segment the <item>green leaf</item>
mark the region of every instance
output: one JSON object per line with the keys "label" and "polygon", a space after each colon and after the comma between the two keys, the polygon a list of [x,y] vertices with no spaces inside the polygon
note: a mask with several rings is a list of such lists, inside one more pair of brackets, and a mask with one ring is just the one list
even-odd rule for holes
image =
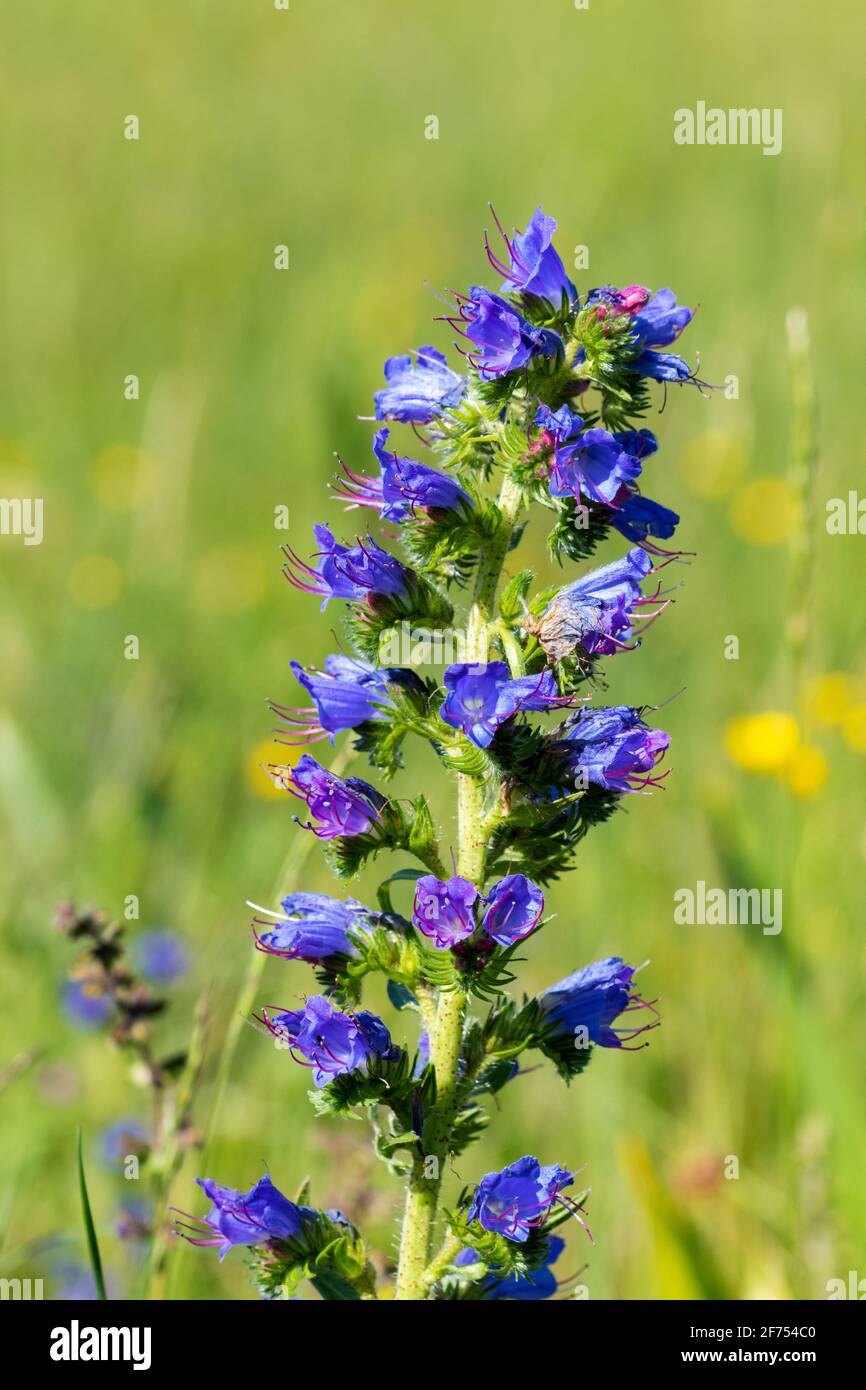
{"label": "green leaf", "polygon": [[98,1300],[107,1301],[101,1258],[89,1200],[84,1165],[82,1145],[82,1132],[80,1126],[77,1131],[77,1161],[79,1186],[89,1259],[93,1274]]}
{"label": "green leaf", "polygon": [[500,614],[504,621],[510,625],[516,623],[523,611],[523,603],[535,576],[531,569],[523,569],[512,578],[505,587],[500,598],[499,607]]}

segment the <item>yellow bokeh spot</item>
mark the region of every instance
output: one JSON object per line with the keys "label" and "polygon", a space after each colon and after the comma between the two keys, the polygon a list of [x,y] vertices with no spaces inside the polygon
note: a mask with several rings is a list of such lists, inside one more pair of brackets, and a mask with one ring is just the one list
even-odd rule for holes
{"label": "yellow bokeh spot", "polygon": [[91,489],[100,504],[109,510],[119,512],[129,512],[145,500],[152,487],[155,471],[153,459],[146,451],[124,443],[115,443],[101,450],[92,461],[89,472]]}
{"label": "yellow bokeh spot", "polygon": [[743,440],[719,430],[710,430],[689,441],[684,448],[680,457],[680,468],[686,482],[693,493],[708,500],[716,500],[729,494],[739,482],[746,469],[746,455]]}
{"label": "yellow bokeh spot", "polygon": [[860,704],[852,705],[845,714],[842,726],[842,732],[848,744],[856,751],[866,753],[866,704]]}
{"label": "yellow bokeh spot", "polygon": [[98,609],[111,606],[118,600],[124,582],[119,565],[110,556],[92,555],[78,560],[69,573],[68,582],[69,591],[74,601],[85,609]]}
{"label": "yellow bokeh spot", "polygon": [[802,521],[802,500],[798,491],[786,478],[768,477],[753,480],[742,487],[732,501],[731,516],[734,530],[741,538],[756,545],[772,545],[785,541],[800,528]]}
{"label": "yellow bokeh spot", "polygon": [[767,711],[762,713],[744,716],[729,722],[725,732],[725,745],[729,758],[747,771],[763,773],[783,772],[789,767],[800,745],[800,732],[798,722],[792,714],[782,711]]}
{"label": "yellow bokeh spot", "polygon": [[270,739],[257,744],[250,750],[246,761],[245,772],[247,785],[254,794],[266,798],[286,797],[288,793],[269,769],[275,766],[284,767],[293,767],[305,749],[298,747],[290,747]]}
{"label": "yellow bokeh spot", "polygon": [[240,613],[253,607],[262,599],[267,587],[267,577],[264,563],[257,551],[232,545],[215,548],[205,554],[198,563],[194,583],[196,600],[201,608],[214,613]]}
{"label": "yellow bokeh spot", "polygon": [[827,673],[813,679],[807,684],[804,695],[804,708],[806,715],[817,723],[830,726],[840,725],[852,700],[853,683],[851,677],[843,673]]}
{"label": "yellow bokeh spot", "polygon": [[807,744],[798,749],[787,772],[787,783],[797,796],[806,797],[813,795],[822,788],[827,779],[828,765],[824,754],[818,749]]}

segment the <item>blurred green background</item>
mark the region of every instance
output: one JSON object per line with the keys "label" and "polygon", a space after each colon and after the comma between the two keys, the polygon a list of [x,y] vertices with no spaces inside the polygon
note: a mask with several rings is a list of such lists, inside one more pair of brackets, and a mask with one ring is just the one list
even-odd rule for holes
{"label": "blurred green background", "polygon": [[[661,998],[664,1026],[636,1056],[601,1052],[568,1092],[545,1067],[509,1086],[482,1146],[457,1162],[463,1182],[526,1152],[587,1169],[595,1249],[574,1228],[559,1272],[582,1274],[592,1298],[824,1297],[826,1280],[866,1269],[865,986],[866,726],[862,537],[827,535],[824,506],[863,480],[862,315],[864,292],[862,5],[735,1],[711,6],[614,0],[434,4],[195,3],[45,3],[3,11],[0,493],[45,498],[44,544],[2,536],[0,1072],[25,1054],[0,1095],[0,1274],[45,1275],[47,1297],[62,1289],[61,1264],[84,1260],[74,1168],[74,1127],[83,1125],[94,1207],[113,1288],[129,1291],[135,1254],[112,1234],[117,1206],[131,1185],[99,1161],[100,1130],[146,1109],[125,1059],[102,1036],[74,1031],[57,1003],[72,951],[49,927],[55,901],[70,895],[120,914],[128,894],[141,898],[140,926],[169,925],[187,936],[195,963],[159,1033],[166,1049],[183,1045],[197,993],[210,987],[212,1015],[196,1120],[206,1125],[220,1047],[251,952],[247,897],[266,903],[293,836],[292,801],[276,796],[256,768],[271,756],[266,698],[296,702],[287,660],[321,661],[337,618],[283,583],[274,507],[291,507],[290,542],[304,554],[313,519],[341,515],[325,494],[337,448],[355,468],[368,465],[370,400],[387,354],[450,338],[430,291],[486,278],[481,239],[490,198],[505,223],[523,226],[538,202],[559,221],[558,249],[590,248],[580,292],[602,283],[668,285],[700,311],[682,346],[707,381],[740,389],[669,394],[647,491],[682,514],[679,542],[697,554],[675,603],[638,653],[608,662],[611,702],[656,703],[687,687],[659,720],[674,735],[667,791],[639,799],[586,841],[578,871],[549,895],[558,919],[528,951],[520,982],[535,989],[606,953],[652,963],[640,980]],[[289,1193],[310,1173],[316,1205],[343,1205],[382,1249],[394,1250],[398,1188],[368,1156],[362,1126],[312,1121],[305,1072],[244,1028],[208,1161],[211,1177],[243,1187],[269,1169]],[[674,925],[673,892],[700,879],[709,884],[784,888],[784,930]],[[784,151],[676,146],[672,113],[696,104],[783,108]],[[799,484],[792,410],[807,369],[792,370],[785,316],[806,310],[818,407],[818,465],[811,497]],[[241,1259],[185,1249],[170,1255],[169,1292],[192,1298],[253,1297]],[[454,822],[450,789],[423,753],[395,784],[398,793],[429,787],[447,840]],[[312,984],[306,967],[271,961],[258,999],[287,1005]],[[177,1205],[201,1212],[192,1155],[173,1190]],[[303,886],[327,892],[332,882],[314,852]],[[545,567],[543,528],[533,525],[524,548]],[[123,398],[129,373],[141,377],[140,400]],[[274,270],[276,245],[289,246],[290,270]],[[140,660],[123,659],[126,635],[139,637]],[[128,114],[140,118],[138,142],[122,135]],[[439,117],[439,139],[424,139],[427,116]],[[724,659],[728,636],[739,637],[739,660]],[[743,724],[766,710],[792,719]]]}

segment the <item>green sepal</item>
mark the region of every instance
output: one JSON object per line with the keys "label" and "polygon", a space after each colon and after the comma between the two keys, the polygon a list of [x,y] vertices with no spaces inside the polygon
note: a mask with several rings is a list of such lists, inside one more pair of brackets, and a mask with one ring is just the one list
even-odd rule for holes
{"label": "green sepal", "polygon": [[587,559],[606,538],[611,526],[612,513],[610,508],[569,497],[556,500],[555,508],[557,519],[548,536],[548,547],[551,557],[561,565],[565,560],[577,562]]}
{"label": "green sepal", "polygon": [[375,1271],[367,1258],[363,1240],[353,1226],[347,1228],[320,1211],[314,1218],[306,1221],[296,1236],[270,1242],[254,1251],[249,1264],[259,1291],[265,1299],[280,1299],[291,1297],[304,1279],[309,1279],[322,1297],[330,1301],[346,1301],[375,1296]]}
{"label": "green sepal", "polygon": [[474,509],[432,509],[419,518],[410,517],[402,523],[400,530],[401,545],[413,567],[447,585],[453,582],[466,583],[484,546],[494,537],[500,523],[500,513],[494,502],[476,499]]}
{"label": "green sepal", "polygon": [[532,569],[522,569],[507,583],[502,592],[499,602],[499,612],[504,622],[511,626],[517,623],[524,609],[524,604],[535,575]]}
{"label": "green sepal", "polygon": [[386,801],[379,814],[379,819],[368,832],[349,837],[337,837],[323,843],[324,858],[338,878],[353,879],[365,864],[383,850],[405,850],[414,854],[430,871],[442,877],[447,877],[439,855],[431,813],[425,797],[421,795],[407,806],[396,800]]}
{"label": "green sepal", "polygon": [[353,646],[360,655],[376,664],[388,664],[381,650],[396,625],[406,623],[411,628],[438,629],[451,626],[455,612],[450,602],[425,576],[408,570],[409,580],[408,592],[405,596],[389,595],[370,595],[365,603],[349,603],[346,613],[346,626]]}

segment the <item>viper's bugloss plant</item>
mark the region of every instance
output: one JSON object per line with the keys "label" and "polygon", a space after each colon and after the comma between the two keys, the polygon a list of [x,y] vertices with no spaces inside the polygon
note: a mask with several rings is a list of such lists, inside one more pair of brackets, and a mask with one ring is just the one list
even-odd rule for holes
{"label": "viper's bugloss plant", "polygon": [[[401,558],[367,533],[318,523],[312,547],[285,548],[285,577],[322,604],[346,602],[344,650],[317,668],[299,654],[290,666],[311,705],[273,705],[286,747],[348,735],[384,782],[402,766],[408,739],[427,741],[456,789],[456,841],[446,847],[424,793],[407,803],[356,777],[336,776],[306,751],[270,771],[279,785],[306,804],[308,816],[294,820],[320,838],[336,877],[352,880],[374,858],[387,873],[374,905],[299,891],[257,913],[254,943],[298,974],[310,967],[318,984],[301,1009],[261,1008],[257,1024],[285,1050],[287,1064],[308,1067],[317,1114],[368,1113],[376,1153],[406,1186],[394,1296],[401,1300],[541,1298],[556,1294],[557,1226],[574,1216],[584,1228],[585,1193],[574,1189],[579,1154],[525,1155],[469,1184],[452,1207],[439,1210],[444,1165],[468,1148],[487,1122],[490,1095],[519,1088],[522,1059],[541,1053],[568,1083],[584,1070],[595,1048],[636,1050],[659,1015],[635,989],[635,969],[616,956],[576,969],[535,998],[509,999],[518,959],[545,925],[545,888],[572,865],[578,843],[628,798],[658,787],[669,740],[641,708],[603,705],[601,662],[634,651],[671,601],[665,571],[685,554],[658,544],[673,537],[679,516],[643,493],[645,470],[658,473],[656,436],[641,423],[650,405],[650,382],[699,384],[693,367],[669,350],[693,316],[668,289],[601,287],[581,298],[552,243],[556,223],[538,208],[527,228],[486,251],[501,284],[457,294],[444,318],[458,333],[461,373],[430,345],[387,360],[384,387],[375,393],[374,472],[343,465],[333,493],[351,513],[363,508]],[[384,1294],[360,1233],[340,1212],[320,1212],[283,1196],[265,1177],[245,1194],[205,1178],[209,1214],[183,1218],[178,1231],[200,1245],[251,1247],[254,1275],[265,1297],[289,1296],[307,1277],[326,1299],[376,1298]],[[562,582],[540,586],[514,554],[532,512],[547,526],[550,558],[568,570]],[[386,978],[393,1025],[360,1007],[367,975]],[[629,543],[606,564],[574,572],[612,532]],[[440,675],[412,668],[420,651],[450,650]],[[402,423],[415,432],[398,445],[390,432]],[[399,1025],[415,1014],[414,1039],[400,1036]],[[400,632],[408,649],[395,666]],[[392,897],[404,883],[402,912]]]}

